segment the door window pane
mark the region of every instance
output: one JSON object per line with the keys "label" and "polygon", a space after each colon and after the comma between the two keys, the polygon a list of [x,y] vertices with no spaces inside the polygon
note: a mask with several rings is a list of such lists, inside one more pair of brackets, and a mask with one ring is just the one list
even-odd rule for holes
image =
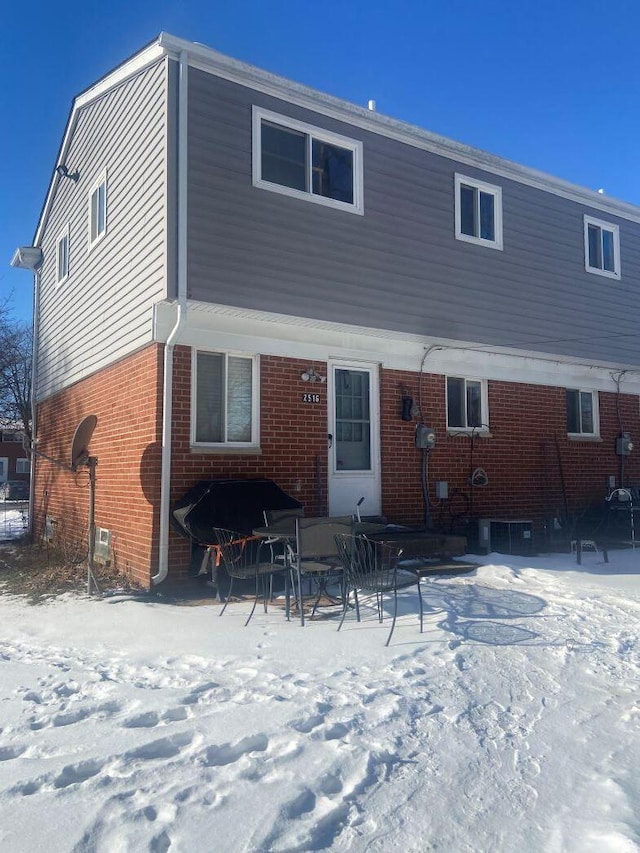
{"label": "door window pane", "polygon": [[370,423],[369,399],[370,395],[370,378],[368,372],[337,369],[335,373],[335,401],[336,423],[335,459],[337,470],[371,470]]}

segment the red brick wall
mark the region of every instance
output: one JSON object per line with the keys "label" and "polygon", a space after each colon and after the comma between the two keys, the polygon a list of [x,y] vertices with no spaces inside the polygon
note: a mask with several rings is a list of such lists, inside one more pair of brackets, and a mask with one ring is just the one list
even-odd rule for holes
{"label": "red brick wall", "polygon": [[[424,515],[421,484],[421,454],[414,446],[415,421],[403,422],[400,417],[403,386],[422,408],[423,422],[436,430],[436,445],[429,455],[429,481],[433,520],[449,525],[449,509],[461,516],[470,511],[475,516],[525,518],[537,521],[564,515],[566,507],[569,513],[579,513],[591,503],[601,501],[607,493],[607,477],[613,475],[620,486],[620,457],[615,454],[615,440],[620,431],[618,412],[625,431],[640,439],[638,396],[599,392],[601,442],[572,441],[567,438],[565,388],[492,381],[488,383],[490,437],[472,440],[466,435],[448,436],[446,430],[445,381],[444,376],[427,374],[420,380],[414,373],[384,370],[381,378],[383,511],[390,519],[419,523]],[[640,483],[640,450],[625,458],[625,484]],[[489,481],[487,486],[470,489],[468,479],[470,471],[478,466],[485,469]],[[447,481],[451,501],[442,503],[435,500],[436,481]]]}
{"label": "red brick wall", "polygon": [[[73,434],[78,423],[88,414],[96,414],[98,421],[90,446],[91,454],[97,457],[95,519],[96,525],[113,531],[112,545],[117,566],[147,587],[149,578],[157,569],[158,537],[157,522],[160,492],[160,466],[162,347],[153,345],[49,398],[38,406],[38,450],[55,459],[68,462]],[[61,546],[81,554],[86,553],[87,524],[89,500],[88,471],[84,468],[73,474],[37,456],[34,498],[36,536],[42,536],[46,514],[54,518]]]}
{"label": "red brick wall", "polygon": [[[565,389],[504,382],[488,382],[491,438],[471,438],[446,435],[445,379],[438,375],[385,370],[381,371],[381,436],[383,513],[394,522],[421,523],[424,515],[421,487],[421,454],[414,446],[415,419],[405,423],[400,418],[403,386],[421,407],[423,422],[436,429],[436,447],[429,455],[429,479],[433,521],[447,529],[452,515],[543,519],[575,511],[605,496],[608,476],[620,477],[620,458],[615,453],[615,439],[620,431],[619,419],[636,440],[640,437],[637,396],[600,392],[601,442],[572,442],[566,436]],[[83,417],[93,412],[99,419],[90,450],[98,457],[95,524],[113,531],[117,565],[145,586],[158,568],[158,523],[160,498],[162,347],[154,345],[52,397],[39,406],[39,450],[53,457],[68,460],[73,431]],[[299,375],[313,364],[304,360],[267,356],[260,359],[261,407],[261,454],[190,452],[191,349],[175,347],[171,503],[199,480],[223,477],[268,477],[302,502],[308,515],[327,512],[327,385],[302,383]],[[72,475],[39,458],[35,491],[36,531],[42,534],[45,513],[55,517],[66,538],[85,542],[88,499],[87,472]],[[187,578],[191,544],[170,528],[169,578],[175,580]],[[640,454],[640,450],[625,459],[627,483],[640,483]],[[470,490],[467,476],[477,466],[487,472],[489,485]],[[435,500],[435,482],[448,482],[450,500],[440,503]],[[319,393],[320,403],[303,403],[303,393]],[[326,365],[312,365],[326,376]]]}
{"label": "red brick wall", "polygon": [[[260,455],[237,453],[191,453],[190,448],[190,422],[191,350],[187,347],[176,347],[174,381],[174,420],[171,501],[177,500],[197,480],[231,477],[264,477],[274,480],[280,487],[303,503],[308,514],[325,514],[327,510],[327,405],[326,384],[311,386],[300,379],[301,373],[312,365],[307,361],[263,355],[260,360],[261,412],[260,418],[261,451]],[[170,564],[172,577],[184,577],[189,560],[189,543],[172,530],[170,546]],[[302,403],[303,394],[309,391],[320,394],[321,403]]]}

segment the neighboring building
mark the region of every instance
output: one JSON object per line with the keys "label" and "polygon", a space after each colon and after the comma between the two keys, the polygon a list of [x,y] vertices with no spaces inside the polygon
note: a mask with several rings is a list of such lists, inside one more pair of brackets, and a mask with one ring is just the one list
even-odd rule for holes
{"label": "neighboring building", "polygon": [[[16,424],[0,420],[0,500],[4,497],[5,491],[9,497],[8,487],[3,487],[4,483],[23,483],[28,485],[30,470],[29,461],[23,445],[24,432]],[[13,489],[18,492],[18,486]]]}
{"label": "neighboring building", "polygon": [[[195,481],[220,477],[269,477],[302,502],[308,514],[352,512],[363,495],[362,513],[414,524],[424,521],[423,482],[428,490],[431,522],[445,530],[473,530],[479,518],[531,519],[537,527],[603,499],[611,487],[640,480],[637,454],[622,452],[621,433],[639,436],[640,209],[440,137],[230,59],[208,48],[164,34],[75,99],[30,255],[43,259],[36,278],[36,428],[39,451],[66,462],[75,425],[89,413],[99,418],[90,449],[97,458],[96,522],[118,565],[144,584],[186,576],[190,545],[168,525],[170,507]],[[78,537],[86,520],[87,480],[38,458],[32,499],[37,534],[53,523]],[[415,426],[433,427],[436,445],[429,452],[416,448],[416,438],[429,445],[429,431]]]}

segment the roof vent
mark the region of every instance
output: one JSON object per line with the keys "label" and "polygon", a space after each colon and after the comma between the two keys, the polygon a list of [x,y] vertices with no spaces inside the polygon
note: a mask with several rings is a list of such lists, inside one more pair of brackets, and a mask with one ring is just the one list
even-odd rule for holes
{"label": "roof vent", "polygon": [[369,111],[375,112],[376,110],[376,101],[372,99],[371,98],[368,102],[368,107]]}

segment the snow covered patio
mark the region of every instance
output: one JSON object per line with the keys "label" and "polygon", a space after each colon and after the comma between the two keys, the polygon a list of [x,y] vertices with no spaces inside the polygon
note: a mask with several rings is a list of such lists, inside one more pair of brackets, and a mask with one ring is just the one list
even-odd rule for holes
{"label": "snow covered patio", "polygon": [[2,700],[0,704],[0,848],[12,851],[201,851],[401,851],[630,853],[640,844],[640,682],[639,676],[640,552],[612,551],[606,568],[599,554],[584,552],[582,568],[571,555],[520,558],[491,554],[473,575],[424,580],[425,632],[420,636],[415,608],[400,617],[390,648],[384,649],[386,630],[369,610],[360,625],[350,616],[339,634],[336,619],[287,623],[280,608],[258,609],[248,628],[242,627],[251,602],[234,604],[218,619],[219,605],[186,606],[121,596],[98,599],[70,596],[37,606],[0,595]]}

